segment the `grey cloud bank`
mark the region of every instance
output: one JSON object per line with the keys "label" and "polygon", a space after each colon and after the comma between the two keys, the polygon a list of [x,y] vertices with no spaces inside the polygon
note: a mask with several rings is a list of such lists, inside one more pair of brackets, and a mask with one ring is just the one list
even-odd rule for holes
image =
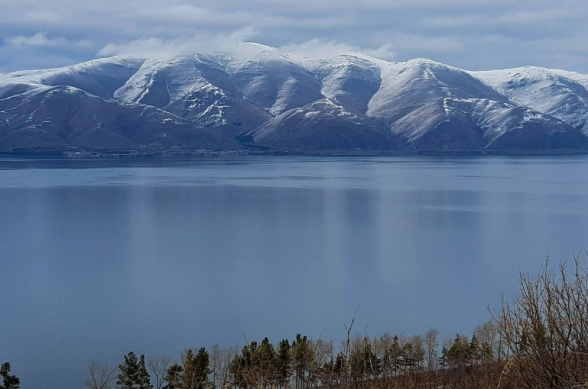
{"label": "grey cloud bank", "polygon": [[352,1],[344,0],[286,1],[264,0],[240,1],[232,0],[212,2],[171,0],[167,2],[104,0],[100,2],[64,0],[45,1],[31,0],[18,1],[4,0],[0,6],[0,72],[69,65],[98,57],[119,54],[145,54],[184,50],[205,50],[235,41],[253,41],[298,52],[305,50],[312,52],[338,49],[359,51],[388,60],[403,61],[417,57],[426,57],[464,69],[481,70],[529,65],[564,69],[588,73],[588,3],[583,0],[544,1],[536,0],[505,1],[501,0],[409,1],[388,0]]}

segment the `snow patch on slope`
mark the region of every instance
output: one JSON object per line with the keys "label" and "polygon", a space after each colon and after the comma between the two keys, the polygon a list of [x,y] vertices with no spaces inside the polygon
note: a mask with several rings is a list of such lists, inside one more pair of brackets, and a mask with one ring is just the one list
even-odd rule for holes
{"label": "snow patch on slope", "polygon": [[588,76],[572,72],[534,67],[525,67],[521,68],[478,72],[469,72],[475,77],[490,86],[516,103],[555,117],[577,128],[588,129]]}

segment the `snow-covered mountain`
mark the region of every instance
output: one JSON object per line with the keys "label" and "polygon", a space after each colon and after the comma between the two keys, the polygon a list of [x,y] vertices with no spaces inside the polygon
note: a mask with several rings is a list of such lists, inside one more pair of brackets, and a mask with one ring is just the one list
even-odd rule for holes
{"label": "snow-covered mountain", "polygon": [[295,60],[273,48],[257,44],[244,43],[218,53],[186,53],[147,58],[114,57],[96,60],[60,69],[18,72],[0,75],[0,151],[39,150],[134,150],[148,153],[166,150],[264,150],[280,152],[403,151],[448,151],[487,152],[588,150],[588,75],[563,71],[529,68],[482,72],[469,72],[424,59],[393,63],[361,55],[343,55]]}
{"label": "snow-covered mountain", "polygon": [[479,72],[471,72],[472,75],[519,105],[528,107],[545,114],[555,117],[576,128],[580,128],[584,133],[588,133],[588,75],[559,70],[553,70],[535,67],[526,67],[513,69]]}

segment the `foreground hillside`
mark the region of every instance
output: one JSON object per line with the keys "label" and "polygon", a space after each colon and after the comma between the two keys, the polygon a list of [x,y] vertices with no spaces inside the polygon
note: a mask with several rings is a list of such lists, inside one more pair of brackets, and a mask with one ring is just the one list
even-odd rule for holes
{"label": "foreground hillside", "polygon": [[16,72],[0,76],[0,152],[127,152],[136,153],[233,151],[238,152],[267,152],[322,153],[341,152],[374,153],[436,152],[585,152],[588,147],[588,75],[533,67],[486,72],[469,72],[424,59],[417,59],[402,63],[392,63],[364,56],[340,55],[327,58],[295,60],[268,46],[244,43],[222,53],[189,53],[151,58],[114,57],[96,60],[60,69]]}

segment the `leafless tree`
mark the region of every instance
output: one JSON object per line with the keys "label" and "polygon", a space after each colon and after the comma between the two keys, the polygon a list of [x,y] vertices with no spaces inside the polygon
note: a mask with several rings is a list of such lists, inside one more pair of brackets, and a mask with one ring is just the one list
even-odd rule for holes
{"label": "leafless tree", "polygon": [[212,381],[213,388],[217,388],[217,382],[219,370],[219,367],[222,356],[222,351],[217,343],[212,347],[211,358]]}
{"label": "leafless tree", "polygon": [[505,343],[502,339],[502,334],[498,325],[494,320],[491,320],[477,327],[476,327],[473,333],[478,339],[482,345],[487,344],[492,352],[492,359],[500,361],[506,357],[507,350],[505,350]]}
{"label": "leafless tree", "polygon": [[351,354],[351,334],[353,326],[355,322],[355,319],[359,306],[358,306],[355,311],[351,321],[350,325],[344,324],[347,334],[347,339],[344,347],[344,351],[345,359],[347,362],[347,379],[348,381],[351,377],[351,364],[349,363]]}
{"label": "leafless tree", "polygon": [[314,387],[318,387],[321,383],[321,381],[330,381],[332,376],[332,371],[326,372],[322,371],[323,367],[331,360],[333,359],[333,341],[327,342],[319,339],[317,342],[312,342],[311,346],[314,352],[313,366],[311,370],[312,377],[311,382]]}
{"label": "leafless tree", "polygon": [[507,383],[512,382],[512,377],[516,377],[518,388],[564,388],[585,387],[588,382],[588,275],[576,256],[574,268],[569,272],[562,262],[556,275],[549,271],[549,261],[536,279],[521,275],[520,294],[511,302],[503,301],[501,313],[496,320],[511,354],[506,378],[502,382]]}
{"label": "leafless tree", "polygon": [[225,389],[230,386],[229,373],[229,367],[231,362],[238,353],[238,347],[232,347],[232,348],[220,350],[220,354],[216,361],[217,364],[216,369],[216,374],[217,378],[216,387],[221,389]]}
{"label": "leafless tree", "polygon": [[153,359],[148,361],[148,368],[153,374],[155,378],[155,389],[161,389],[163,385],[166,374],[171,364],[171,360],[169,358],[161,357],[162,358]]}
{"label": "leafless tree", "polygon": [[103,365],[93,362],[88,369],[88,378],[84,384],[87,387],[91,389],[107,389],[111,388],[113,384],[117,377],[118,368],[109,366],[106,364]]}
{"label": "leafless tree", "polygon": [[426,356],[427,370],[431,371],[436,369],[438,365],[438,359],[437,361],[438,356],[437,349],[439,340],[438,339],[439,337],[438,330],[432,329],[425,334],[424,339],[424,343],[426,350]]}

